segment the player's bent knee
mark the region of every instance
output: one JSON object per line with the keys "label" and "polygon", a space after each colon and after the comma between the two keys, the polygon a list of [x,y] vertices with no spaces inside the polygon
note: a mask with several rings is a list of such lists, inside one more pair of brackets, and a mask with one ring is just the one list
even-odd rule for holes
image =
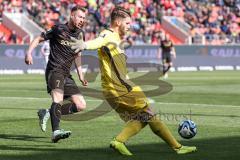
{"label": "player's bent knee", "polygon": [[79,112],[85,109],[86,107],[86,103],[79,103],[77,104],[76,105],[78,113]]}
{"label": "player's bent knee", "polygon": [[76,106],[78,112],[79,112],[85,109],[86,107],[86,102],[82,95],[74,95],[73,97],[72,95],[72,100]]}

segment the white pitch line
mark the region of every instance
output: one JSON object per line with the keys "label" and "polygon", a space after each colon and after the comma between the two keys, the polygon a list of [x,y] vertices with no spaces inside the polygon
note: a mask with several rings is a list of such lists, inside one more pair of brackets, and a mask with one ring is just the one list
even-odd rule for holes
{"label": "white pitch line", "polygon": [[11,99],[22,100],[20,99],[29,100],[47,100],[51,98],[46,98],[42,97],[44,98],[34,97],[0,97],[0,99]]}
{"label": "white pitch line", "polygon": [[[38,97],[1,97],[0,95],[0,99],[9,99],[24,100],[51,100],[50,96],[49,98],[41,97],[42,98]],[[100,102],[103,100],[99,100],[95,99],[97,100],[85,100],[88,101],[93,101]]]}
{"label": "white pitch line", "polygon": [[215,107],[226,107],[239,108],[240,110],[240,106],[230,105],[222,105],[208,104],[203,104],[189,103],[175,103],[161,102],[155,102],[158,104],[174,105],[187,105],[196,106],[200,106]]}
{"label": "white pitch line", "polygon": [[[149,98],[151,104],[152,103],[160,104],[169,105],[181,105],[200,106],[215,107],[225,107],[240,108],[240,106],[232,105],[225,105],[209,104],[205,104],[189,103],[183,103],[167,102],[157,102],[152,99]],[[50,100],[50,98],[46,98],[42,97],[44,98],[32,97],[1,97],[0,95],[0,99],[10,99],[25,100]],[[90,100],[85,100],[90,102],[92,101],[93,102],[101,102],[104,100],[92,99]]]}

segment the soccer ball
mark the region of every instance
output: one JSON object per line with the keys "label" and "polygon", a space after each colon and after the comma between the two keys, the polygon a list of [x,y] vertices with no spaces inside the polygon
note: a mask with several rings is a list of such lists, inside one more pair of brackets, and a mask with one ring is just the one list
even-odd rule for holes
{"label": "soccer ball", "polygon": [[197,127],[195,123],[191,120],[186,120],[182,121],[179,125],[178,132],[181,137],[187,139],[193,138],[197,133]]}

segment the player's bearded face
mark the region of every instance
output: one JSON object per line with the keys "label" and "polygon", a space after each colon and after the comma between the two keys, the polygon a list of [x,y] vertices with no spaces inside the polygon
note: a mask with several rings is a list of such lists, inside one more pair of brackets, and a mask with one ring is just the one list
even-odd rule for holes
{"label": "player's bearded face", "polygon": [[79,29],[83,27],[85,23],[86,17],[86,13],[80,10],[79,10],[75,12],[74,12],[72,16],[71,15],[72,22],[74,26],[75,27]]}
{"label": "player's bearded face", "polygon": [[122,19],[121,24],[119,28],[119,31],[120,35],[124,36],[126,33],[130,31],[131,18],[129,17]]}

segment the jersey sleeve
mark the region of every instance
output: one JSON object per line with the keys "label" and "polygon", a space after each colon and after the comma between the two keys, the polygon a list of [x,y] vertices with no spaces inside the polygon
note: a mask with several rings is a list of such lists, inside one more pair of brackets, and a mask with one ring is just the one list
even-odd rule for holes
{"label": "jersey sleeve", "polygon": [[107,33],[102,32],[97,38],[86,42],[85,45],[86,43],[86,49],[89,50],[95,50],[101,48],[101,47],[106,45],[108,43],[109,39]]}
{"label": "jersey sleeve", "polygon": [[54,32],[56,27],[54,25],[51,29],[45,32],[43,32],[41,33],[41,37],[45,38],[44,39],[44,40],[48,40],[53,38]]}

